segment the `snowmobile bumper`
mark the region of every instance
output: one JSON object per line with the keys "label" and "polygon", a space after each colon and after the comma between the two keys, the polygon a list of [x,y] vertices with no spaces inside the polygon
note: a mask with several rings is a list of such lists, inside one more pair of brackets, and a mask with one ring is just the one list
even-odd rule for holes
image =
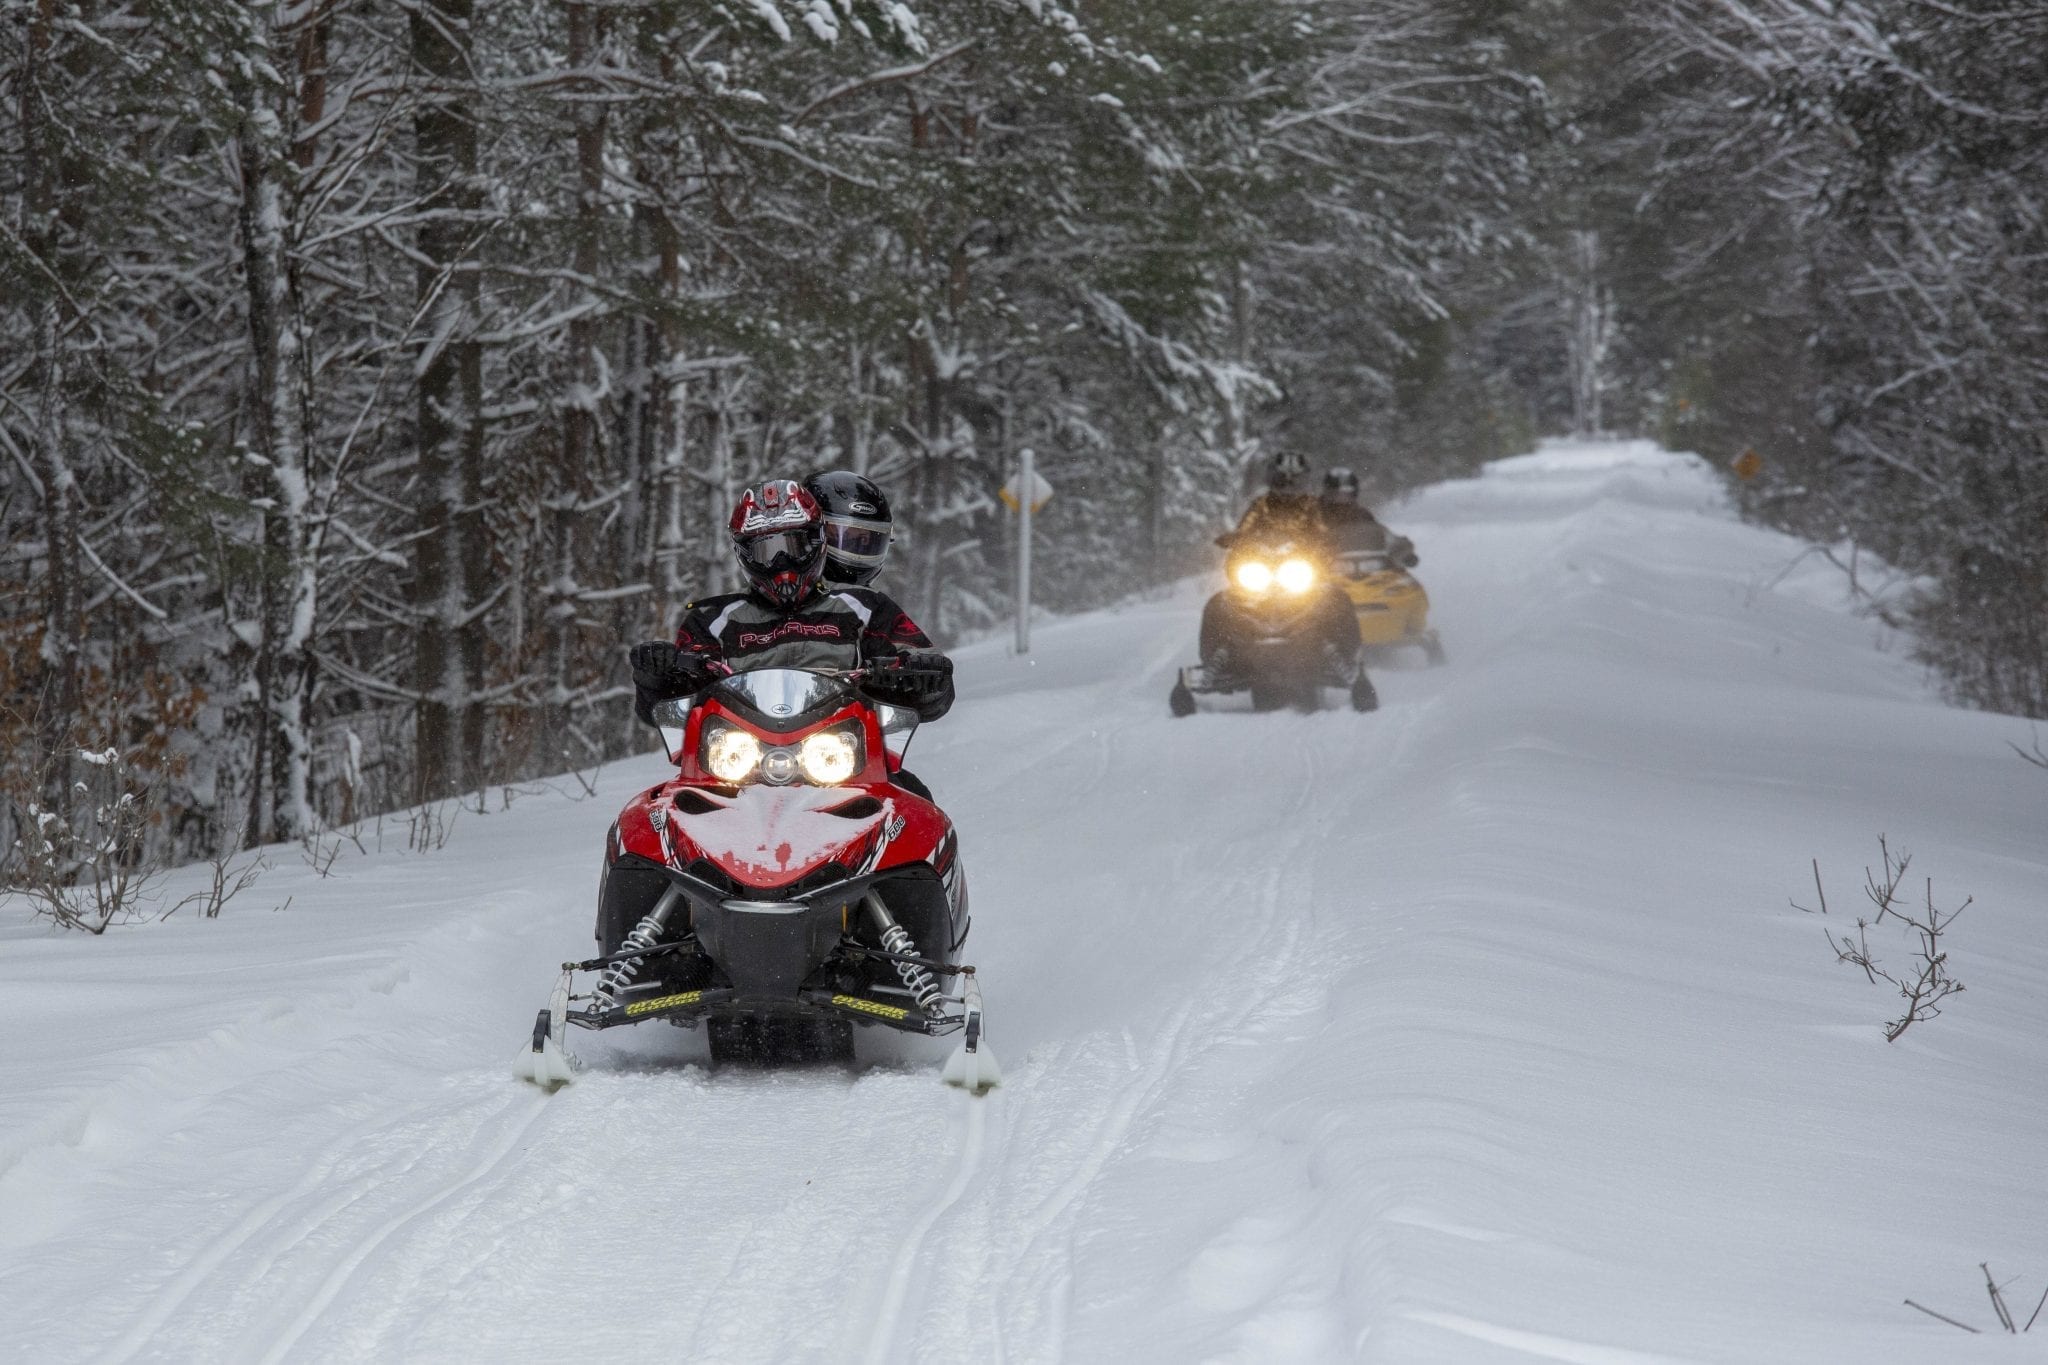
{"label": "snowmobile bumper", "polygon": [[784,998],[765,1001],[732,986],[662,992],[657,985],[614,1002],[574,991],[575,973],[600,971],[616,962],[636,955],[644,959],[698,949],[693,936],[636,954],[630,950],[581,962],[566,962],[547,1008],[538,1014],[529,1045],[514,1058],[514,1076],[551,1090],[573,1081],[582,1064],[566,1047],[564,1035],[569,1027],[600,1030],[664,1019],[687,1026],[718,1012],[791,1014],[848,1019],[856,1024],[933,1037],[961,1034],[962,1040],[946,1063],[943,1080],[978,1093],[1000,1083],[1000,1068],[984,1042],[983,1004],[973,968],[882,951],[847,940],[835,940],[834,949],[849,958],[868,958],[913,965],[958,980],[956,991],[929,1010],[822,987],[800,987]]}
{"label": "snowmobile bumper", "polygon": [[1357,677],[1360,663],[1356,655],[1340,656],[1326,648],[1317,654],[1309,643],[1296,639],[1260,641],[1234,651],[1227,666],[1192,665],[1179,669],[1179,685],[1192,694],[1227,694],[1245,691],[1265,682],[1302,679],[1324,686],[1341,687],[1350,685]]}
{"label": "snowmobile bumper", "polygon": [[[852,959],[869,958],[890,962],[909,962],[935,974],[963,977],[971,987],[962,993],[963,1007],[931,1016],[913,1007],[820,987],[793,990],[783,997],[768,1001],[733,986],[662,992],[657,985],[637,988],[642,992],[609,1005],[573,992],[574,973],[599,971],[617,961],[636,955],[629,951],[564,965],[556,996],[565,1001],[589,1001],[587,1008],[567,1008],[556,1030],[546,1026],[547,1011],[536,1025],[535,1042],[564,1026],[600,1030],[666,1019],[687,1025],[726,1007],[762,1012],[844,1016],[864,1025],[875,1025],[935,1037],[980,1027],[979,990],[973,984],[974,968],[884,952],[863,945],[836,941],[833,946]],[[640,955],[643,959],[698,951],[698,940],[692,937],[665,944]]]}
{"label": "snowmobile bumper", "polygon": [[[914,1007],[828,989],[816,988],[801,991],[789,1000],[777,1002],[765,1012],[751,1001],[743,1012],[841,1016],[863,1025],[874,1025],[927,1036],[939,1036],[963,1030],[967,1021],[957,1012],[934,1018],[927,1016]],[[571,1009],[565,1020],[570,1026],[599,1030],[665,1019],[688,1024],[730,1006],[737,1006],[743,998],[741,993],[728,987],[653,995],[606,1008]]]}
{"label": "snowmobile bumper", "polygon": [[[848,934],[848,916],[894,873],[852,878],[789,902],[733,899],[688,873],[662,869],[690,906],[689,929],[681,937],[644,947],[629,946],[589,960],[565,963],[547,1009],[540,1012],[529,1045],[515,1057],[514,1075],[550,1090],[573,1080],[581,1065],[564,1044],[568,1028],[600,1030],[661,1020],[691,1028],[707,1017],[774,1015],[837,1019],[926,1036],[962,1035],[963,1042],[947,1065],[946,1080],[979,1092],[998,1082],[1001,1073],[983,1043],[981,998],[972,967],[874,948]],[[836,974],[828,964],[868,961],[891,964],[901,973],[914,969],[959,983],[949,994],[895,1001],[817,983]],[[725,979],[717,984],[679,990],[654,970],[648,979],[612,987],[610,970],[623,963],[637,962],[627,979],[674,955],[711,958]],[[577,973],[605,974],[597,988],[576,992]]]}
{"label": "snowmobile bumper", "polygon": [[723,968],[742,999],[794,1000],[803,981],[832,954],[842,936],[843,921],[840,906],[820,903],[725,900],[694,907],[692,924],[701,948]]}

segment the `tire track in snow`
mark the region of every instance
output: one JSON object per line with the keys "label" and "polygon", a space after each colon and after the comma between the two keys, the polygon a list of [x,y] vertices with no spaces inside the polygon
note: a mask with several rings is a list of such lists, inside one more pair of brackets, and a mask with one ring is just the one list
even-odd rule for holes
{"label": "tire track in snow", "polygon": [[[1429,709],[1427,703],[1380,712],[1345,763],[1356,768],[1369,763],[1381,780],[1360,786],[1348,771],[1342,788],[1347,800],[1316,810],[1329,794],[1323,776],[1328,750],[1317,731],[1297,730],[1293,750],[1301,778],[1284,810],[1276,810],[1238,842],[1259,847],[1259,860],[1206,898],[1221,906],[1242,905],[1252,912],[1232,921],[1226,908],[1219,918],[1233,927],[1227,951],[1213,956],[1187,979],[1203,1007],[1189,1012],[1169,1038],[1157,1042],[1152,1072],[1161,1079],[1138,1095],[1125,1094],[1097,1135],[1095,1147],[1055,1198],[1047,1200],[1029,1218],[1030,1235],[1007,1260],[982,1272],[983,1283],[1027,1285],[1043,1304],[1038,1321],[1042,1338],[1020,1352],[1026,1359],[1058,1359],[1064,1338],[1073,1272],[1073,1236],[1056,1250],[1044,1243],[1084,1200],[1143,1117],[1171,1094],[1171,1080],[1216,1048],[1242,1040],[1268,1020],[1295,1017],[1326,997],[1341,968],[1328,953],[1329,935],[1310,918],[1288,910],[1314,905],[1315,850],[1385,786],[1392,760],[1408,748],[1417,724]],[[996,1360],[1013,1354],[1004,1338],[1005,1313],[993,1315]],[[1014,1310],[1019,1296],[1013,1287],[1006,1296]],[[1161,895],[1173,899],[1176,889],[1166,886]]]}
{"label": "tire track in snow", "polygon": [[[324,1187],[350,1149],[368,1134],[417,1117],[425,1111],[417,1106],[394,1116],[380,1113],[375,1119],[355,1126],[331,1142],[295,1185],[255,1204],[239,1220],[187,1263],[186,1268],[153,1297],[147,1308],[125,1333],[95,1359],[97,1365],[123,1365],[150,1344],[161,1329],[199,1291],[205,1287],[222,1265],[266,1229],[277,1225],[282,1211]],[[302,1220],[295,1230],[294,1241],[325,1221],[332,1213],[326,1210],[310,1220]]]}
{"label": "tire track in snow", "polygon": [[[1018,1251],[1011,1257],[1006,1279],[1016,1274],[1056,1223],[1079,1205],[1111,1159],[1124,1146],[1140,1112],[1149,1106],[1174,1070],[1175,1065],[1187,1055],[1194,1005],[1188,1002],[1175,1014],[1164,1046],[1156,1047],[1139,1083],[1125,1088],[1099,1124],[1089,1151],[1064,1182],[1033,1213]],[[1051,1301],[1049,1338],[1056,1343],[1064,1337],[1066,1295],[1052,1293],[1053,1286],[1041,1290]],[[1051,1277],[1063,1283],[1070,1281],[1070,1266],[1062,1264],[1030,1278],[1035,1288]],[[997,1360],[1009,1358],[999,1314],[993,1324]],[[1127,1047],[1135,1042],[1128,1030],[1124,1031]]]}
{"label": "tire track in snow", "polygon": [[980,1171],[986,1138],[988,1096],[961,1096],[967,1110],[963,1124],[962,1141],[951,1181],[936,1201],[929,1205],[899,1244],[863,1357],[864,1365],[877,1365],[899,1357],[893,1348],[899,1334],[901,1319],[924,1244],[931,1231],[964,1195]]}
{"label": "tire track in snow", "polygon": [[[1279,911],[1285,900],[1279,882],[1269,882],[1251,899],[1261,907],[1256,934],[1228,962],[1249,960],[1266,964],[1245,990],[1200,992],[1199,999],[1215,1003],[1201,1010],[1192,999],[1180,1008],[1163,1038],[1154,1043],[1140,1080],[1119,1090],[1118,1097],[1099,1122],[1090,1150],[1059,1188],[1028,1215],[1028,1231],[995,1278],[1008,1282],[1025,1279],[1046,1305],[1046,1335],[1055,1347],[1065,1336],[1069,1296],[1062,1291],[1072,1283],[1072,1236],[1061,1248],[1041,1248],[1058,1225],[1073,1218],[1112,1160],[1126,1148],[1142,1115],[1154,1109],[1174,1076],[1204,1053],[1238,1036],[1248,1021],[1266,1009],[1273,995],[1260,987],[1290,979],[1301,964],[1300,936],[1292,932],[1277,952],[1264,952],[1279,927]],[[998,1360],[1009,1358],[999,1314],[994,1324]],[[1126,1029],[1127,1048],[1135,1041]]]}
{"label": "tire track in snow", "polygon": [[491,1122],[494,1126],[523,1107],[525,1114],[509,1124],[482,1160],[473,1163],[466,1174],[442,1186],[436,1193],[389,1219],[359,1241],[329,1273],[298,1315],[257,1359],[265,1365],[281,1361],[318,1322],[365,1262],[396,1234],[471,1186],[478,1185],[505,1163],[548,1107],[548,1096],[530,1092],[519,1094],[497,1111]]}
{"label": "tire track in snow", "polygon": [[[898,1244],[881,1302],[869,1331],[863,1361],[875,1362],[891,1358],[910,1288],[925,1243],[944,1215],[960,1201],[979,1173],[987,1139],[989,1096],[968,1097],[959,1150],[951,1179],[935,1201],[928,1205]],[[1067,722],[1037,727],[1058,732],[1059,738],[1048,746],[1018,746],[1014,751],[1024,755],[1021,761],[1005,765],[999,777],[978,772],[968,791],[1012,785],[1024,774],[1051,765],[1086,744],[1091,758],[1088,788],[1098,787],[1111,773],[1114,735],[1104,724],[1085,728]],[[1100,698],[1122,691],[1122,678],[1112,677],[1087,690]],[[1147,665],[1147,672],[1159,665],[1156,659]],[[1013,1077],[1005,1088],[1017,1083]]]}
{"label": "tire track in snow", "polygon": [[[1091,1139],[1054,1190],[1023,1216],[1024,1233],[996,1266],[990,1244],[975,1248],[981,1255],[952,1258],[935,1275],[930,1297],[969,1303],[985,1285],[1023,1286],[1045,1303],[1043,1337],[1056,1359],[1065,1333],[1072,1237],[1057,1251],[1044,1246],[1054,1229],[1071,1221],[1111,1162],[1125,1149],[1142,1116],[1153,1109],[1182,1066],[1242,1030],[1244,1023],[1269,1005],[1272,985],[1298,974],[1305,946],[1298,925],[1282,924],[1284,906],[1302,898],[1288,880],[1246,871],[1211,896],[1221,906],[1254,907],[1239,927],[1250,931],[1227,939],[1201,970],[1204,978],[1223,976],[1233,989],[1192,991],[1143,1049],[1129,1028],[1122,1030],[1125,1073],[1096,1085],[1113,1097],[1095,1116]],[[958,1207],[970,1181],[959,1176],[899,1247],[891,1281],[890,1316],[870,1339],[866,1360],[884,1360],[902,1334],[902,1299],[944,1216]],[[1276,848],[1282,865],[1301,867],[1299,852],[1323,834],[1303,817],[1320,793],[1318,745],[1306,735],[1297,735],[1293,746],[1302,777],[1286,810],[1244,838],[1260,841],[1281,830]],[[1031,1076],[1072,1077],[1101,1068],[1095,1039],[1075,1039]],[[1015,1134],[1037,1088],[1020,1071],[1002,1091],[1006,1134]],[[985,1187],[976,1198],[986,1221],[1012,1229],[1020,1219],[996,1206],[1001,1191]],[[988,1322],[990,1358],[1005,1361],[1012,1354],[999,1304]],[[1006,1184],[1030,1184],[1029,1173],[998,1162],[992,1172]],[[1099,753],[1108,772],[1112,732],[1105,730]],[[1248,982],[1239,971],[1247,960],[1261,967]],[[1272,949],[1273,938],[1285,927],[1287,941]],[[1070,1112],[1062,1125],[1072,1129]]]}

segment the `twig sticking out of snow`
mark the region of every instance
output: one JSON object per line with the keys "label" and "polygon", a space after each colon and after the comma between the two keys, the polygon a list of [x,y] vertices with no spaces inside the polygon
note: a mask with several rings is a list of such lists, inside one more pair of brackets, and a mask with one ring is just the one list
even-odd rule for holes
{"label": "twig sticking out of snow", "polygon": [[1988,1293],[1999,1321],[2009,1334],[2018,1334],[2012,1317],[2003,1299],[2001,1289],[1991,1274],[1987,1263],[1980,1263],[1980,1268],[1984,1273]]}
{"label": "twig sticking out of snow", "polygon": [[2022,759],[2040,768],[2048,769],[2048,752],[2043,749],[2038,730],[2033,733],[2031,744],[2031,751],[2020,748],[2018,744],[2008,741],[2009,744]]}
{"label": "twig sticking out of snow", "polygon": [[[1854,935],[1823,930],[1839,961],[1861,968],[1872,985],[1882,981],[1894,986],[1906,1003],[1903,1014],[1885,1025],[1886,1041],[1895,1041],[1913,1022],[1940,1016],[1940,1002],[1965,988],[1951,975],[1942,937],[1958,915],[1974,902],[1970,897],[1949,911],[1938,910],[1932,898],[1931,878],[1925,881],[1924,909],[1917,916],[1902,908],[1901,887],[1911,860],[1911,854],[1891,855],[1886,837],[1880,836],[1882,875],[1866,866],[1866,895],[1877,908],[1875,919],[1857,919]],[[1903,974],[1888,970],[1874,958],[1868,940],[1868,929],[1882,924],[1888,916],[1902,922],[1917,935],[1919,949],[1914,970]],[[1817,860],[1813,860],[1816,888],[1821,897],[1820,913],[1827,913]]]}
{"label": "twig sticking out of snow", "polygon": [[1980,1334],[1979,1329],[1928,1308],[1910,1299],[1905,1299],[1905,1304],[1932,1317],[1973,1334]]}
{"label": "twig sticking out of snow", "polygon": [[[1990,1271],[1988,1263],[1979,1263],[1985,1279],[1986,1288],[1999,1323],[2009,1335],[2016,1335],[2028,1333],[2040,1315],[2043,1305],[2048,1305],[2048,1289],[2044,1289],[2042,1297],[2024,1327],[2016,1326],[2015,1321],[2003,1297],[2002,1288]],[[1981,1330],[1964,1322],[1931,1309],[1909,1298],[1903,1301],[1905,1305],[1936,1319],[1972,1334],[1982,1334]]]}

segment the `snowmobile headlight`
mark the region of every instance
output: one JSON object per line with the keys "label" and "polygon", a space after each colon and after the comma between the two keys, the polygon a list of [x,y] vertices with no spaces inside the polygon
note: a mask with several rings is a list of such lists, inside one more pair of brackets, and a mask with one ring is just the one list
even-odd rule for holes
{"label": "snowmobile headlight", "polygon": [[750,733],[737,727],[725,726],[714,730],[704,742],[703,755],[704,766],[721,782],[737,785],[751,776],[762,761],[763,749],[758,739]]}
{"label": "snowmobile headlight", "polygon": [[1298,558],[1290,558],[1281,563],[1274,575],[1283,589],[1291,594],[1302,594],[1313,586],[1316,576],[1314,568],[1308,561]]}
{"label": "snowmobile headlight", "polygon": [[1235,580],[1238,586],[1248,592],[1259,593],[1269,590],[1274,580],[1274,573],[1270,566],[1258,560],[1248,560],[1239,564],[1235,571]]}
{"label": "snowmobile headlight", "polygon": [[760,769],[763,780],[774,785],[785,785],[794,780],[797,775],[799,764],[796,754],[786,748],[775,748],[767,751],[762,760]]}
{"label": "snowmobile headlight", "polygon": [[840,785],[852,777],[858,766],[858,747],[852,735],[844,731],[820,731],[807,736],[800,745],[797,757],[804,775],[811,783],[822,786]]}

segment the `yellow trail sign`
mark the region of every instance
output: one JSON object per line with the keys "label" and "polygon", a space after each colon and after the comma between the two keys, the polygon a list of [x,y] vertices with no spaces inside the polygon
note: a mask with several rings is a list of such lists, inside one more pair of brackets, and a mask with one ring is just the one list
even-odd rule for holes
{"label": "yellow trail sign", "polygon": [[[1041,476],[1033,472],[1030,476],[1031,498],[1031,509],[1034,514],[1042,509],[1053,495],[1052,486]],[[1022,499],[1020,489],[1021,477],[1014,476],[999,489],[999,495],[1004,504],[1013,512],[1019,511]]]}

